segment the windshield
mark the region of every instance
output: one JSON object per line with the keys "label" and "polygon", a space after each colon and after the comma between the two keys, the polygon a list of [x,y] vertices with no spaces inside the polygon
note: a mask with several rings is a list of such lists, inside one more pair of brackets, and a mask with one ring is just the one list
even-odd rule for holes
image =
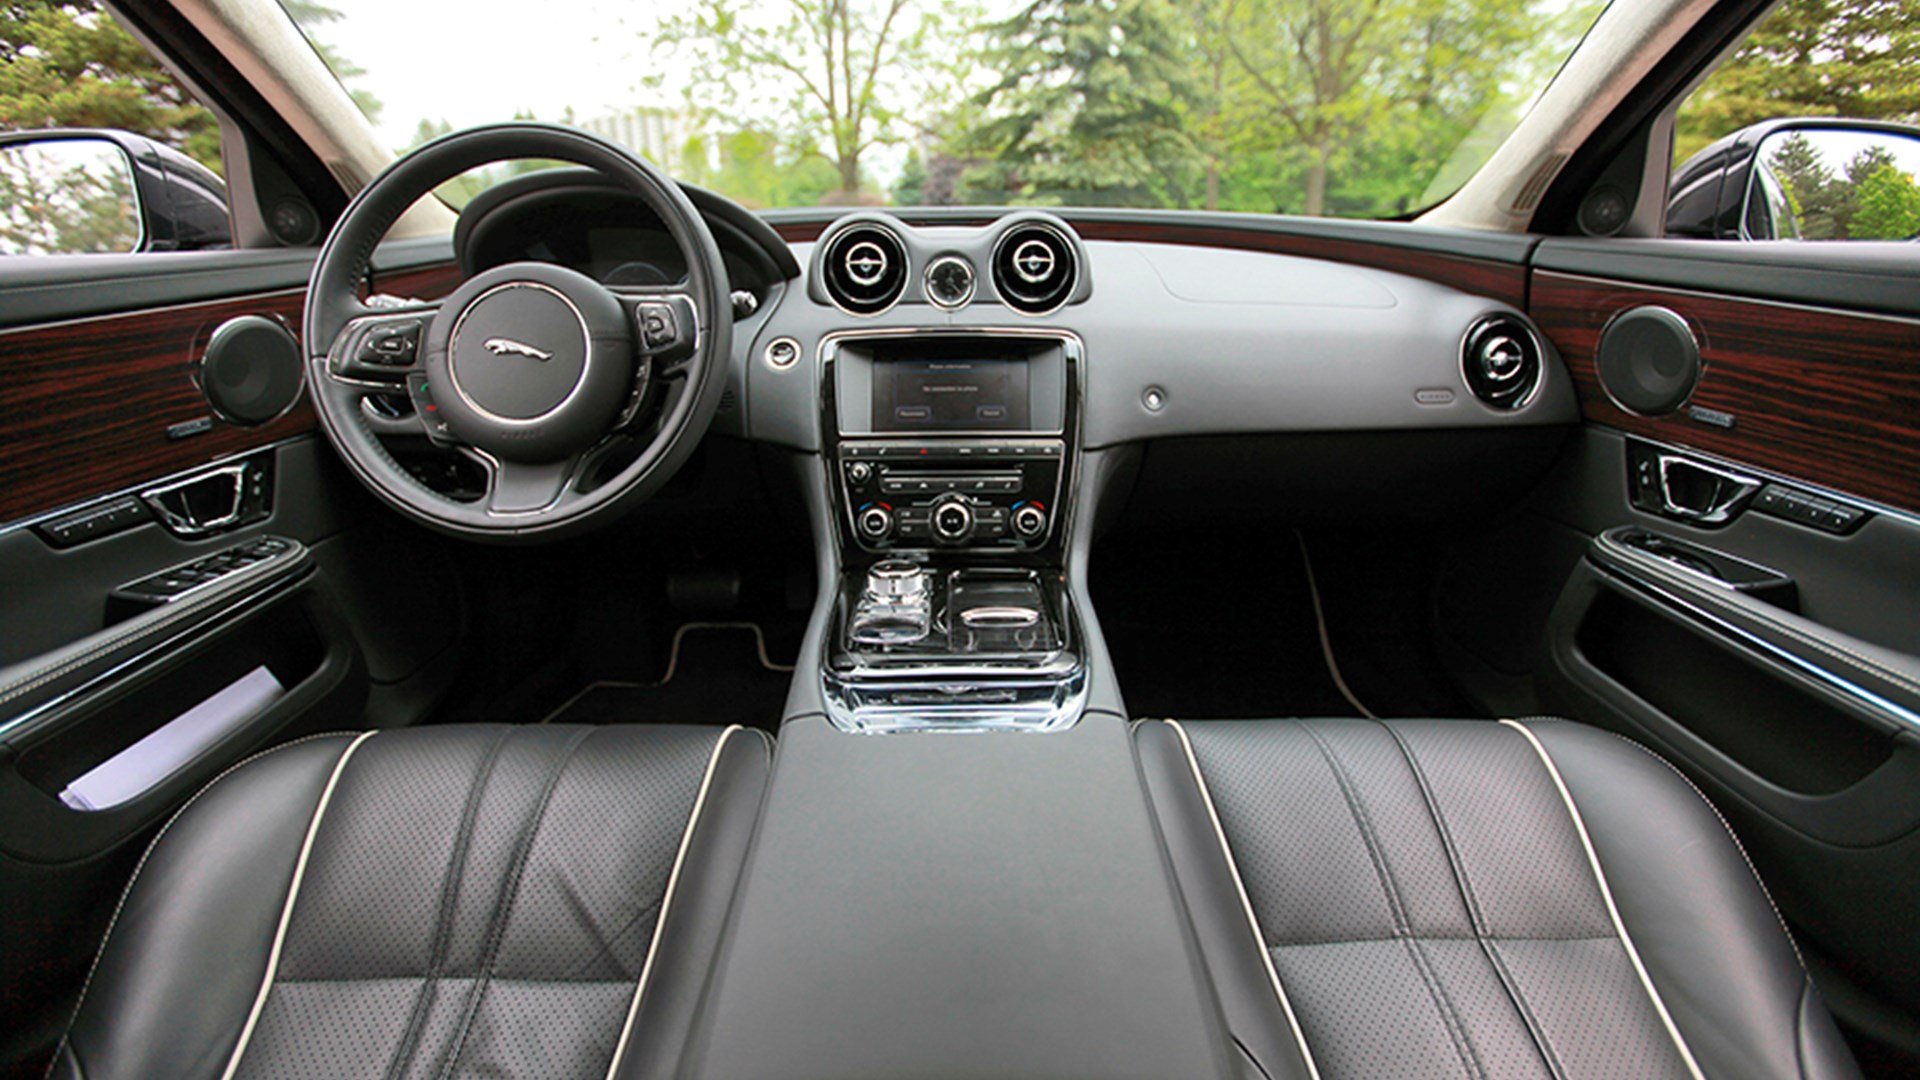
{"label": "windshield", "polygon": [[[1605,6],[1597,0],[1048,0],[959,4],[911,0],[694,0],[685,4],[544,0],[499,18],[476,18],[472,7],[372,0],[281,1],[395,152],[464,126],[516,118],[572,123],[625,144],[679,177],[759,208],[828,205],[1035,205],[1210,209],[1369,218],[1404,216],[1447,197],[1493,154]],[[441,193],[457,205],[492,179],[478,176]]]}

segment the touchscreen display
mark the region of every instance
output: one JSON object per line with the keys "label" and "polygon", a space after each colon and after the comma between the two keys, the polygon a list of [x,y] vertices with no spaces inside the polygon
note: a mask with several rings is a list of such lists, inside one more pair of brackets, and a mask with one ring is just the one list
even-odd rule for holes
{"label": "touchscreen display", "polygon": [[875,364],[873,374],[872,426],[875,432],[928,431],[1019,431],[1029,429],[1029,373],[1027,360],[975,359],[886,360]]}

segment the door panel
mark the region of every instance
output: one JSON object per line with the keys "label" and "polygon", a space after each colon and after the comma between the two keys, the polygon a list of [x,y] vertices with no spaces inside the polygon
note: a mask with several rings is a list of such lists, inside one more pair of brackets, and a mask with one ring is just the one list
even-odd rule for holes
{"label": "door panel", "polygon": [[[191,373],[211,329],[240,313],[276,316],[297,328],[303,293],[283,289],[82,317],[0,331],[0,583],[0,805],[0,956],[0,1006],[9,1018],[0,1036],[0,1074],[38,1075],[68,1016],[117,899],[149,837],[200,787],[242,758],[313,731],[418,722],[443,698],[458,667],[464,615],[458,579],[440,537],[397,524],[350,476],[315,432],[306,401],[266,425],[244,429],[214,418]],[[101,533],[52,544],[39,527],[141,502],[130,495],[242,464],[271,479],[254,518],[206,536],[177,535],[144,511]],[[401,295],[440,296],[458,279],[452,266],[439,262],[379,274],[374,287]],[[43,306],[113,303],[113,267],[101,267],[84,286],[50,276],[34,294]],[[165,602],[126,587],[220,557],[222,573]],[[285,552],[266,561],[239,558],[236,551],[266,536],[286,539]],[[125,268],[146,283],[119,299],[169,293],[148,263]],[[257,253],[231,252],[199,260],[248,266]],[[203,290],[203,279],[170,283],[183,295]],[[195,421],[196,434],[170,439],[169,427]],[[9,266],[10,282],[33,268]]]}
{"label": "door panel", "polygon": [[[1920,511],[1920,320],[1854,313],[1540,272],[1534,275],[1531,313],[1559,348],[1573,378],[1588,421],[1703,451],[1911,511]],[[1602,330],[1617,314],[1641,305],[1663,305],[1689,320],[1700,340],[1705,371],[1688,407],[1666,417],[1641,417],[1622,410],[1601,389],[1594,360]],[[1732,416],[1732,428],[1715,427],[1691,417],[1695,406]]]}
{"label": "door panel", "polygon": [[312,430],[315,416],[304,399],[284,417],[251,430],[215,421],[204,432],[180,437],[175,426],[209,418],[207,403],[193,380],[193,366],[210,333],[224,321],[242,315],[263,315],[297,325],[304,293],[290,292],[93,318],[0,333],[0,437],[10,449],[0,461],[0,521],[9,521],[158,478],[182,469]]}
{"label": "door panel", "polygon": [[[1779,248],[1780,274],[1769,274],[1765,252],[1726,254],[1700,242],[1545,243],[1532,279],[1530,312],[1564,356],[1580,395],[1586,430],[1518,516],[1526,532],[1569,531],[1587,542],[1538,632],[1533,681],[1546,706],[1621,732],[1658,750],[1699,783],[1747,844],[1839,1016],[1869,1060],[1906,1070],[1920,1065],[1920,512],[1920,318],[1884,313],[1889,285],[1920,271],[1920,249],[1818,253]],[[1688,320],[1700,343],[1705,367],[1686,407],[1657,419],[1627,412],[1601,389],[1594,359],[1603,328],[1619,313],[1646,303],[1668,307]],[[1756,483],[1722,520],[1682,520],[1649,504],[1637,466],[1652,454],[1729,472]],[[1768,483],[1865,513],[1852,529],[1830,531],[1753,508]],[[1701,551],[1778,573],[1763,593],[1737,590]],[[1673,539],[1666,556],[1619,543],[1622,527]],[[1569,269],[1649,270],[1646,280],[1594,278]],[[1689,253],[1699,253],[1698,280],[1726,291],[1681,288]]]}

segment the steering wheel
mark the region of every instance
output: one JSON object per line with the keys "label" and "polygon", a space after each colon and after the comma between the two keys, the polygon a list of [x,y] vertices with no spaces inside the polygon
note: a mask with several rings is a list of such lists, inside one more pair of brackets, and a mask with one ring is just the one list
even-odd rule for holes
{"label": "steering wheel", "polygon": [[[574,534],[614,519],[652,494],[683,464],[711,422],[724,388],[732,328],[726,274],[718,247],[702,216],[675,182],[628,150],[583,132],[542,124],[512,123],[470,129],[426,144],[394,163],[351,201],[320,251],[308,286],[303,327],[311,395],[323,429],[349,467],[377,496],[411,518],[447,534],[498,542],[531,542]],[[609,288],[572,269],[538,262],[515,262],[477,273],[441,301],[375,308],[359,298],[374,247],[405,210],[440,184],[480,165],[523,158],[555,159],[593,168],[637,194],[657,215],[683,255],[688,276],[677,285]],[[392,430],[364,407],[373,395],[404,395],[413,404],[412,432],[479,462],[488,481],[480,499],[464,502],[429,489],[393,458],[374,432]]]}

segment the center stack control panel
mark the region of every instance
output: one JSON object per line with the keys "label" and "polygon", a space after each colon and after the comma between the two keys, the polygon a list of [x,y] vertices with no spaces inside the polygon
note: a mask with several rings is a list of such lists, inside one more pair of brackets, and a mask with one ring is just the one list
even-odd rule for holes
{"label": "center stack control panel", "polygon": [[838,446],[836,468],[849,528],[862,549],[875,552],[942,548],[1010,552],[1040,549],[1053,537],[1065,468],[1066,442],[1057,438],[1003,438],[975,440],[846,440]]}

